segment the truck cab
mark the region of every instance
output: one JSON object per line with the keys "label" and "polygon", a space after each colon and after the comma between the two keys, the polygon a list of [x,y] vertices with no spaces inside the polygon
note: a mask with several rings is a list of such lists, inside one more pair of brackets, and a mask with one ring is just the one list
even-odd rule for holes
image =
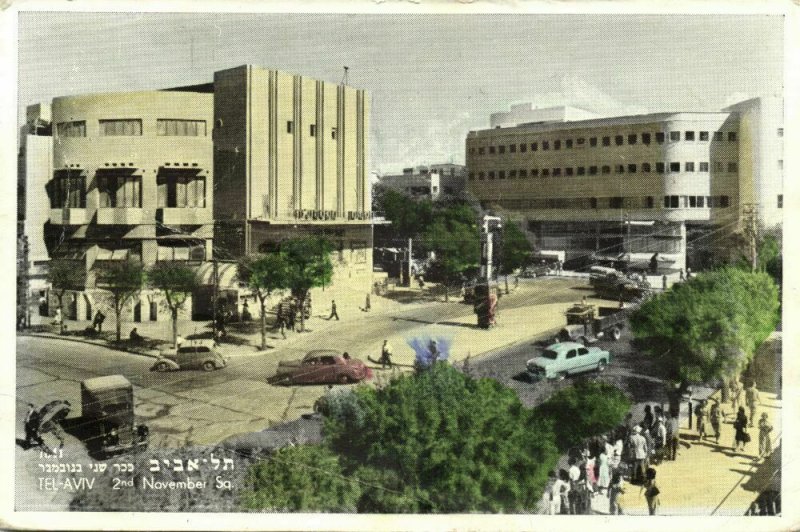
{"label": "truck cab", "polygon": [[131,384],[123,375],[111,375],[84,380],[81,384],[82,416],[83,422],[86,426],[86,441],[89,452],[103,457],[136,449],[145,449],[148,443],[148,428],[144,425],[135,425],[133,389]]}

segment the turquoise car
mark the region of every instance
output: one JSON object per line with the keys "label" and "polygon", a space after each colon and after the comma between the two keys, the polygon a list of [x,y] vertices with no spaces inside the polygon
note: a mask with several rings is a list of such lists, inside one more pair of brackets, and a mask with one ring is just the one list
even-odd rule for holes
{"label": "turquoise car", "polygon": [[587,347],[577,342],[559,342],[551,345],[543,349],[539,356],[528,360],[527,367],[529,375],[535,379],[564,379],[567,375],[590,371],[603,372],[611,361],[612,357],[611,353],[597,347]]}

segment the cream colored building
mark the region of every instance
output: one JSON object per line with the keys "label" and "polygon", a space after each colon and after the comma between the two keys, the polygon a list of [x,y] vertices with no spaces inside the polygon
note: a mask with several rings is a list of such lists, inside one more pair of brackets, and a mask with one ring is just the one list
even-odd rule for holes
{"label": "cream colored building", "polygon": [[530,123],[469,132],[466,142],[468,188],[486,208],[506,214],[525,228],[538,250],[565,251],[568,264],[578,266],[599,257],[627,256],[634,262],[645,262],[658,252],[664,267],[682,268],[691,266],[710,250],[708,243],[713,236],[742,230],[747,204],[755,203],[762,228],[773,228],[779,225],[782,206],[781,138],[780,102],[755,98],[718,112],[667,113],[565,121],[567,114],[542,109],[541,120],[529,112]]}

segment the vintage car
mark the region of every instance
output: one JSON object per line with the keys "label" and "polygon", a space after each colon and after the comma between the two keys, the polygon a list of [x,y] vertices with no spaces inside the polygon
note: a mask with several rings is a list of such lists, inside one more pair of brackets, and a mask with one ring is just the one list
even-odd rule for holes
{"label": "vintage car", "polygon": [[147,447],[149,430],[146,425],[135,425],[133,388],[130,382],[121,374],[86,379],[81,383],[82,417],[81,424],[85,433],[85,440],[90,453],[99,456],[107,456]]}
{"label": "vintage car", "polygon": [[213,340],[205,339],[185,340],[177,349],[162,352],[150,369],[154,371],[171,371],[187,369],[201,369],[205,371],[211,371],[225,367],[229,361],[216,350],[216,344]]}
{"label": "vintage car", "polygon": [[595,370],[603,372],[612,359],[611,353],[596,347],[588,347],[575,342],[559,342],[551,345],[543,349],[540,355],[527,361],[527,369],[530,376],[535,379],[545,378],[562,380],[568,375]]}
{"label": "vintage car", "polygon": [[372,374],[371,370],[360,360],[344,357],[342,353],[334,350],[314,350],[307,353],[302,360],[280,361],[276,373],[272,380],[277,383],[296,384],[318,384],[333,383],[346,384],[371,378]]}

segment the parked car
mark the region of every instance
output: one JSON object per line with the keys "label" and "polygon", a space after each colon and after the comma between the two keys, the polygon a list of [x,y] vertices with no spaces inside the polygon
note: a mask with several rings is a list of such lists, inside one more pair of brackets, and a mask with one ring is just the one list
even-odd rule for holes
{"label": "parked car", "polygon": [[547,378],[563,380],[567,375],[596,370],[600,372],[604,371],[612,359],[612,354],[597,347],[587,347],[575,342],[558,342],[543,349],[539,356],[528,360],[527,369],[530,376],[535,379]]}
{"label": "parked car", "polygon": [[154,371],[173,371],[187,369],[200,369],[207,371],[224,368],[227,364],[228,360],[216,350],[216,344],[213,340],[205,339],[186,340],[176,349],[162,352],[150,369]]}
{"label": "parked car", "polygon": [[372,372],[362,361],[351,358],[345,358],[343,353],[333,350],[311,350],[301,360],[280,361],[275,375],[272,380],[277,383],[296,384],[323,384],[334,383],[345,384],[372,378]]}
{"label": "parked car", "polygon": [[121,374],[86,379],[81,383],[82,415],[81,424],[86,435],[85,440],[90,453],[99,456],[107,456],[139,449],[147,449],[149,431],[147,425],[136,425],[134,415],[134,399],[132,384]]}

